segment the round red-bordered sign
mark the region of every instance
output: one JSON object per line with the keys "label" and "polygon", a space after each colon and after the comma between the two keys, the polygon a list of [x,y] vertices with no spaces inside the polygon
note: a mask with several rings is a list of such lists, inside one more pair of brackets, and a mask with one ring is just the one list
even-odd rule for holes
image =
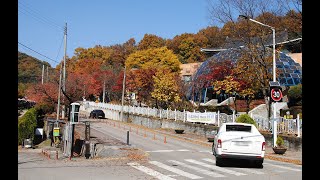
{"label": "round red-bordered sign", "polygon": [[282,98],[282,94],[281,89],[277,89],[279,88],[275,89],[271,89],[271,96],[272,100],[276,101],[280,101]]}

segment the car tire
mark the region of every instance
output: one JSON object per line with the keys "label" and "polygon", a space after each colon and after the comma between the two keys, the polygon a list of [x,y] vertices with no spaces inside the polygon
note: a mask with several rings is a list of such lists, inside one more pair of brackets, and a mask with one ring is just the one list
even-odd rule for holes
{"label": "car tire", "polygon": [[212,152],[215,157],[216,154],[214,148],[214,144],[212,144]]}
{"label": "car tire", "polygon": [[263,160],[256,160],[255,162],[254,160],[254,164],[257,168],[261,168],[262,170],[263,166]]}
{"label": "car tire", "polygon": [[216,157],[216,166],[222,166],[222,161],[221,160],[223,159]]}

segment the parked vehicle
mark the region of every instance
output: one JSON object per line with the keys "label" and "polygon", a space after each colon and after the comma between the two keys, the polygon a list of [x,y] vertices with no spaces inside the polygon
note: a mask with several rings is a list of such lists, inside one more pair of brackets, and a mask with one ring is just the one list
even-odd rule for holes
{"label": "parked vehicle", "polygon": [[90,118],[99,118],[104,119],[105,118],[105,114],[102,110],[98,109],[95,109],[91,111],[89,117]]}
{"label": "parked vehicle", "polygon": [[219,129],[217,134],[215,136],[214,141],[212,147],[213,154],[216,159],[216,165],[221,166],[223,162],[229,159],[238,159],[249,160],[256,164],[255,165],[259,167],[264,167],[262,166],[264,159],[266,142],[264,137],[253,124],[241,123],[223,123]]}

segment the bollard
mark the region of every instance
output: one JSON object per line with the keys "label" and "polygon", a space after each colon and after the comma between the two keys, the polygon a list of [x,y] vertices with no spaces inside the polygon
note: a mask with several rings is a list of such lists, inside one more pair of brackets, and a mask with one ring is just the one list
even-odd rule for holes
{"label": "bollard", "polygon": [[56,160],[58,160],[58,151],[56,151]]}
{"label": "bollard", "polygon": [[127,145],[129,145],[129,131],[127,131]]}
{"label": "bollard", "polygon": [[48,158],[50,159],[50,151],[48,154]]}
{"label": "bollard", "polygon": [[164,138],[164,143],[166,143],[166,135]]}
{"label": "bollard", "polygon": [[153,140],[157,139],[155,138],[155,134],[154,132]]}

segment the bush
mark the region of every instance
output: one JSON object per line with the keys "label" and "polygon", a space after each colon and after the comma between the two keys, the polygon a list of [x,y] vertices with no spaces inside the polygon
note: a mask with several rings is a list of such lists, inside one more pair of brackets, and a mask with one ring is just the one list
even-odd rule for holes
{"label": "bush", "polygon": [[288,98],[289,100],[288,105],[289,107],[299,105],[297,106],[301,106],[302,104],[302,84],[299,84],[295,86],[291,86],[289,90],[288,91]]}
{"label": "bush", "polygon": [[257,126],[255,120],[251,118],[248,114],[244,114],[240,115],[238,118],[237,116],[236,122],[243,123],[247,123],[252,124],[256,126]]}
{"label": "bush", "polygon": [[276,143],[278,147],[283,147],[284,145],[284,141],[282,137],[281,136],[277,136],[277,138]]}
{"label": "bush", "polygon": [[34,137],[35,129],[37,125],[37,112],[35,108],[31,108],[20,118],[18,120],[18,144],[22,144],[23,140],[28,138],[33,139]]}

